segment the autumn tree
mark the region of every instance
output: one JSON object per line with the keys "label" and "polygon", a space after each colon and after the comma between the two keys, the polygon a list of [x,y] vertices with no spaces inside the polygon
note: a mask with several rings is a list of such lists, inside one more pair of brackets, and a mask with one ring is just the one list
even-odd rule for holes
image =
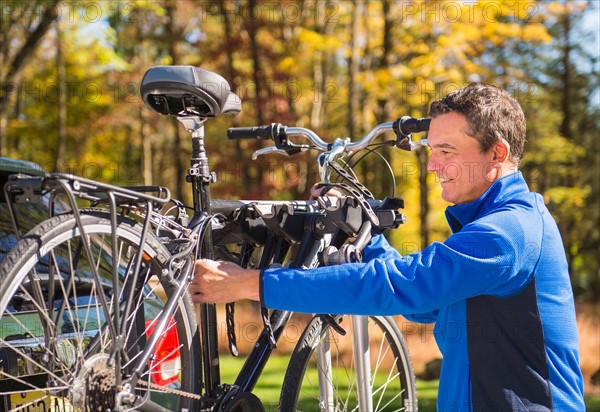
{"label": "autumn tree", "polygon": [[546,46],[530,52],[535,58],[524,66],[532,74],[529,101],[525,103],[527,112],[529,145],[525,159],[524,168],[534,188],[541,192],[551,212],[556,218],[564,243],[576,294],[583,298],[598,298],[600,294],[600,267],[597,260],[600,255],[600,178],[597,173],[600,168],[598,140],[600,129],[598,121],[600,107],[591,100],[600,92],[597,69],[598,55],[585,48],[581,39],[591,38],[591,33],[586,31],[582,23],[586,11],[597,12],[597,6],[590,2],[554,2],[546,5],[547,18],[545,23],[553,40]]}
{"label": "autumn tree", "polygon": [[12,96],[19,93],[22,71],[42,39],[52,26],[52,22],[58,18],[58,6],[59,0],[38,0],[25,2],[15,2],[2,4],[0,20],[0,155],[7,153],[7,112]]}

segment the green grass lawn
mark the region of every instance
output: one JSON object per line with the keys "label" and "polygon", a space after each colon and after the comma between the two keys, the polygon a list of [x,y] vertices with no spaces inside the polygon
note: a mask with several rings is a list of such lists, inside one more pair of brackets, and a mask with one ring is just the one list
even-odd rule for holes
{"label": "green grass lawn", "polygon": [[[258,382],[257,387],[254,392],[262,401],[267,411],[276,411],[282,383],[289,358],[286,356],[274,356],[269,361]],[[437,395],[438,381],[425,381],[417,380],[417,386],[419,402],[419,411],[435,411],[435,404]],[[222,381],[229,383],[234,382],[236,374],[242,367],[244,359],[235,358],[228,356],[221,357],[221,365]]]}
{"label": "green grass lawn", "polygon": [[[258,382],[257,387],[254,392],[261,400],[265,406],[266,411],[276,411],[282,383],[289,358],[286,356],[273,356],[269,361]],[[436,403],[438,387],[438,381],[425,381],[417,379],[417,383],[418,399],[420,412],[432,412],[436,411]],[[233,383],[237,373],[241,368],[245,359],[235,358],[228,356],[221,357],[221,365],[222,381],[228,383]],[[596,396],[586,396],[585,400],[586,402],[587,411],[596,411],[600,412],[600,397]]]}

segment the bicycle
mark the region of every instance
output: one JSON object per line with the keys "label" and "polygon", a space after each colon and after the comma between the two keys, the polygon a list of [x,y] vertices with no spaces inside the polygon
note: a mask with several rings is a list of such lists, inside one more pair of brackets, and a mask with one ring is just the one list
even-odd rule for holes
{"label": "bicycle", "polygon": [[[412,142],[411,133],[428,130],[428,119],[403,118],[377,126],[357,142],[339,138],[329,145],[309,129],[277,125],[229,129],[228,138],[272,139],[276,146],[259,150],[255,156],[275,151],[289,156],[313,148],[324,152],[318,157],[320,176],[327,185],[344,191],[348,197],[336,200],[324,197],[314,201],[222,201],[210,199],[209,186],[214,180],[204,148],[204,121],[223,114],[238,114],[242,104],[221,75],[190,66],[157,66],[146,72],[140,89],[145,103],[156,112],[178,118],[192,136],[192,158],[186,179],[193,187],[193,215],[163,187],[118,187],[64,174],[47,174],[41,177],[15,176],[5,185],[5,193],[13,218],[14,229],[20,239],[0,265],[0,407],[9,410],[55,409],[64,410],[201,410],[228,411],[265,410],[252,391],[265,365],[292,314],[284,311],[263,312],[264,328],[233,385],[220,383],[215,305],[201,304],[199,329],[191,300],[186,289],[196,257],[227,259],[246,267],[264,267],[274,264],[310,267],[317,264],[334,264],[360,260],[360,252],[373,235],[403,223],[400,198],[377,199],[336,161],[349,153],[361,151],[379,135],[393,130],[397,136],[394,145],[410,151],[426,141]],[[320,314],[313,317],[294,350],[282,386],[279,410],[417,410],[413,368],[404,338],[392,318],[378,316],[360,317]],[[49,201],[51,211],[71,209],[50,218],[22,235],[13,204],[36,202]],[[354,327],[350,347],[356,352],[349,360],[341,346],[349,322]],[[372,363],[370,336],[381,351]],[[314,399],[305,395],[313,379],[317,382]],[[330,183],[332,169],[348,183]],[[313,146],[295,144],[291,139],[305,137]],[[341,371],[343,367],[357,368],[357,377]],[[229,329],[230,346],[235,353],[235,335]],[[233,306],[228,306],[228,324],[233,321]],[[391,369],[386,375],[379,372],[383,365]],[[350,381],[344,386],[336,380],[344,377]]]}

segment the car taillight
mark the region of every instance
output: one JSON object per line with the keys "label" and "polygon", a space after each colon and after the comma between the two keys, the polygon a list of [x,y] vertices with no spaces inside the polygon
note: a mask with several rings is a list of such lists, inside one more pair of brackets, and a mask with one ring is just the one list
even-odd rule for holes
{"label": "car taillight", "polygon": [[[152,382],[158,385],[164,386],[175,382],[179,380],[179,375],[181,368],[181,362],[177,330],[174,319],[170,319],[168,326],[163,336],[159,339],[154,352],[155,357],[150,366],[150,370]],[[146,322],[146,335],[150,336],[154,329],[155,320],[150,320]]]}

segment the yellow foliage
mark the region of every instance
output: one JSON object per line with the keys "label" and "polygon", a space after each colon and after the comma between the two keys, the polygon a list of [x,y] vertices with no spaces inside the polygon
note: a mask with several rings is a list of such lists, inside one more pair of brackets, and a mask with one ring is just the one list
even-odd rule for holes
{"label": "yellow foliage", "polygon": [[552,41],[552,38],[546,29],[542,24],[531,24],[524,27],[522,33],[522,39],[527,42],[539,42],[548,43]]}
{"label": "yellow foliage", "polygon": [[452,82],[458,82],[462,80],[463,78],[463,73],[456,68],[452,68],[446,71],[447,81]]}
{"label": "yellow foliage", "polygon": [[444,47],[449,47],[453,44],[455,43],[455,38],[452,37],[447,35],[441,35],[438,39],[437,43],[438,43],[439,46]]}
{"label": "yellow foliage", "polygon": [[293,68],[297,65],[297,61],[294,57],[288,56],[289,57],[285,57],[279,61],[278,65],[277,65],[280,70],[287,72],[291,72]]}
{"label": "yellow foliage", "polygon": [[546,5],[546,7],[549,13],[553,14],[558,15],[562,14],[568,11],[568,6],[564,3],[559,2],[557,1],[553,1]]}
{"label": "yellow foliage", "polygon": [[480,31],[477,26],[470,24],[463,24],[459,27],[456,28],[461,30],[460,31],[461,35],[463,41],[473,41],[480,40],[481,35]]}
{"label": "yellow foliage", "polygon": [[432,60],[430,56],[424,55],[420,55],[410,60],[410,66],[415,67],[413,68],[418,68],[421,70],[425,70],[427,71],[429,64]]}
{"label": "yellow foliage", "polygon": [[168,65],[172,64],[172,57],[169,55],[163,55],[162,58],[159,59],[159,65]]}
{"label": "yellow foliage", "polygon": [[562,208],[566,208],[581,207],[585,205],[587,198],[591,192],[591,188],[589,185],[584,187],[566,187],[558,186],[547,189],[544,193],[544,198],[546,203],[553,203],[558,205]]}
{"label": "yellow foliage", "polygon": [[400,80],[410,78],[413,76],[413,71],[411,68],[404,64],[398,64],[390,69],[390,72],[393,77],[394,78]]}
{"label": "yellow foliage", "polygon": [[302,44],[311,48],[315,50],[333,50],[339,48],[341,45],[340,41],[336,37],[332,36],[323,35],[316,32],[316,31],[304,28],[301,28],[298,32],[298,38],[301,43]]}
{"label": "yellow foliage", "polygon": [[378,83],[382,85],[385,85],[390,83],[393,79],[391,73],[389,69],[380,69],[375,72],[375,77]]}
{"label": "yellow foliage", "polygon": [[505,37],[518,37],[521,33],[521,28],[518,24],[514,23],[497,23],[493,25],[496,27],[496,33]]}
{"label": "yellow foliage", "polygon": [[315,31],[309,29],[303,28],[298,29],[298,38],[302,44],[310,46],[315,49],[322,45],[322,35],[321,35]]}
{"label": "yellow foliage", "polygon": [[429,45],[425,42],[419,42],[413,45],[413,51],[416,53],[421,54],[425,54],[429,52],[431,50],[430,49]]}

